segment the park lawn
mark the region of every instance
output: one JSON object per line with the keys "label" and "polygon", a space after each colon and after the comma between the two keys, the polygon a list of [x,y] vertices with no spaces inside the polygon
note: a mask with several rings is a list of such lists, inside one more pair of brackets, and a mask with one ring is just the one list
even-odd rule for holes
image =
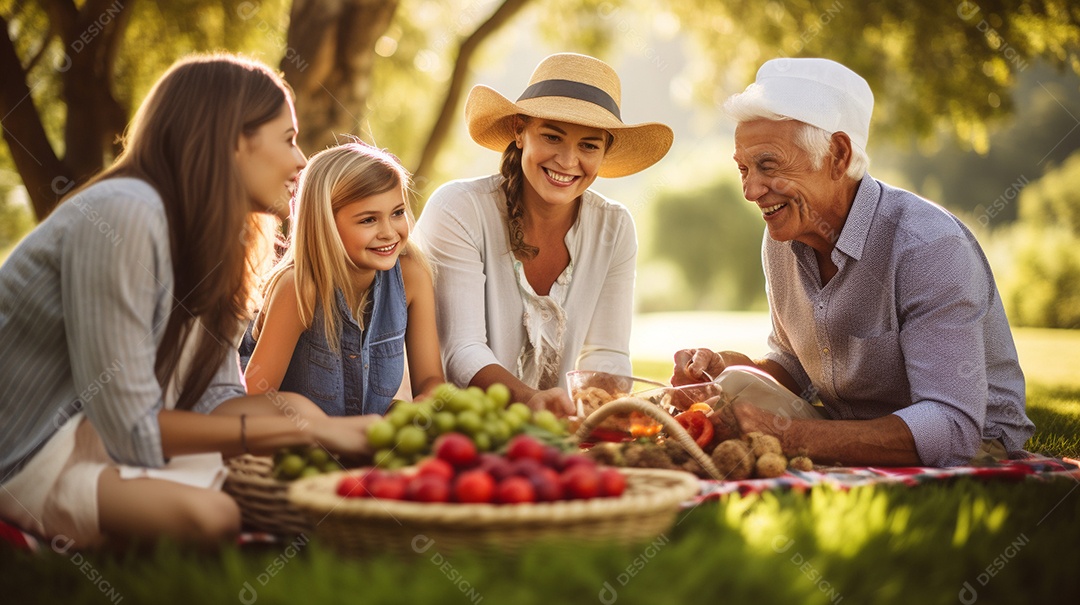
{"label": "park lawn", "polygon": [[[674,529],[653,541],[632,547],[568,544],[538,545],[513,556],[439,552],[437,547],[411,557],[373,556],[361,559],[340,558],[317,539],[305,536],[285,543],[205,553],[164,545],[123,554],[31,555],[0,546],[0,601],[14,603],[222,603],[297,604],[346,602],[515,604],[586,603],[913,603],[1071,603],[1080,598],[1080,583],[1075,580],[1076,545],[1080,542],[1080,492],[1077,481],[982,482],[967,478],[913,488],[882,486],[840,491],[820,487],[807,494],[783,493],[730,498],[684,511]],[[1080,386],[1067,366],[1080,357],[1080,332],[1054,333],[1018,331],[1017,340],[1028,381],[1028,409],[1038,429],[1027,448],[1058,456],[1080,454]],[[1053,341],[1054,348],[1032,366],[1025,356],[1028,336],[1039,342]],[[638,363],[635,373],[661,379],[670,374],[670,364]]]}

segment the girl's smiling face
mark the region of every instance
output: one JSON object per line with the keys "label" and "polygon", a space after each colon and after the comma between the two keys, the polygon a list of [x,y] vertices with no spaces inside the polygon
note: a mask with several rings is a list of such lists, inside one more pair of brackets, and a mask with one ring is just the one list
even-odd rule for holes
{"label": "girl's smiling face", "polygon": [[525,192],[527,201],[558,205],[568,204],[576,201],[595,180],[605,153],[609,136],[607,132],[600,129],[563,122],[532,118],[523,124],[516,138],[518,144],[522,151],[521,165],[526,182]]}
{"label": "girl's smiling face", "polygon": [[339,208],[334,215],[336,226],[347,256],[361,271],[389,270],[393,268],[409,237],[410,229],[403,191],[399,186],[387,191],[349,203]]}

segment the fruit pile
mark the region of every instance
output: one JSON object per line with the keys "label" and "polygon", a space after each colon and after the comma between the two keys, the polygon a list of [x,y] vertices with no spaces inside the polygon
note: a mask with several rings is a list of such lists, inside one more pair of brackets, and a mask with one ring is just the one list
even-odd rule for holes
{"label": "fruit pile", "polygon": [[460,389],[448,383],[438,386],[429,398],[415,402],[397,402],[382,420],[370,426],[367,435],[370,447],[374,450],[374,464],[379,468],[391,470],[414,464],[431,453],[434,441],[441,435],[453,432],[468,435],[478,451],[487,452],[503,447],[513,436],[526,432],[547,439],[557,439],[566,435],[565,425],[549,410],[535,411],[522,403],[510,403],[511,393],[505,385],[495,383],[485,391],[477,387]]}
{"label": "fruit pile", "polygon": [[283,481],[290,481],[342,469],[342,464],[319,445],[307,447],[282,448],[274,456],[273,478]]}
{"label": "fruit pile", "polygon": [[[807,456],[796,456],[789,461],[776,437],[756,432],[738,437],[735,429],[706,403],[694,403],[687,410],[676,415],[675,419],[702,450],[710,456],[720,474],[727,480],[740,480],[750,478],[773,478],[784,474],[788,467],[805,471],[813,470],[813,462]],[[684,470],[702,477],[709,477],[704,469],[675,441],[663,435],[647,435],[632,442],[600,444],[591,448],[588,454],[599,462],[616,466]]]}
{"label": "fruit pile", "polygon": [[508,440],[505,455],[479,452],[472,437],[452,431],[442,435],[435,442],[434,457],[424,459],[415,468],[394,471],[375,468],[364,472],[347,474],[338,482],[337,495],[349,498],[373,498],[433,503],[471,503],[516,504],[620,496],[626,488],[626,479],[618,469],[599,466],[593,459],[581,454],[564,454],[558,447],[547,445],[527,435],[518,435]]}

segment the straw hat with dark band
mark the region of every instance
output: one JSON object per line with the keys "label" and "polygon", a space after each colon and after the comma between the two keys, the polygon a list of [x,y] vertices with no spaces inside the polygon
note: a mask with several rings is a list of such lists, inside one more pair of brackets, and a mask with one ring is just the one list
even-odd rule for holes
{"label": "straw hat with dark band", "polygon": [[487,148],[502,152],[514,138],[513,117],[518,114],[603,129],[613,135],[613,142],[606,151],[599,172],[601,177],[616,177],[632,174],[651,166],[665,155],[672,144],[673,134],[669,127],[661,123],[623,124],[620,109],[621,88],[619,78],[612,68],[600,60],[580,54],[564,53],[549,56],[537,66],[526,89],[515,103],[488,87],[479,85],[470,90],[465,109],[468,129],[474,141]]}

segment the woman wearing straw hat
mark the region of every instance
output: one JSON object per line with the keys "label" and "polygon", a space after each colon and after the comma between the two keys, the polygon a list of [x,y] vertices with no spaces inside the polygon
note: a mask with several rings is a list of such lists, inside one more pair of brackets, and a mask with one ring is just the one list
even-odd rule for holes
{"label": "woman wearing straw hat", "polygon": [[620,80],[612,68],[599,59],[567,53],[549,56],[537,66],[526,89],[514,103],[485,85],[472,88],[465,107],[470,136],[482,146],[503,153],[499,175],[454,181],[440,187],[431,197],[418,222],[418,235],[436,267],[437,316],[447,378],[460,385],[507,384],[515,401],[526,401],[531,407],[569,414],[573,407],[565,390],[565,372],[578,369],[630,374],[629,343],[637,246],[633,220],[625,207],[588,189],[597,176],[616,177],[637,173],[663,158],[673,141],[672,129],[660,123],[624,124],[620,116]]}

